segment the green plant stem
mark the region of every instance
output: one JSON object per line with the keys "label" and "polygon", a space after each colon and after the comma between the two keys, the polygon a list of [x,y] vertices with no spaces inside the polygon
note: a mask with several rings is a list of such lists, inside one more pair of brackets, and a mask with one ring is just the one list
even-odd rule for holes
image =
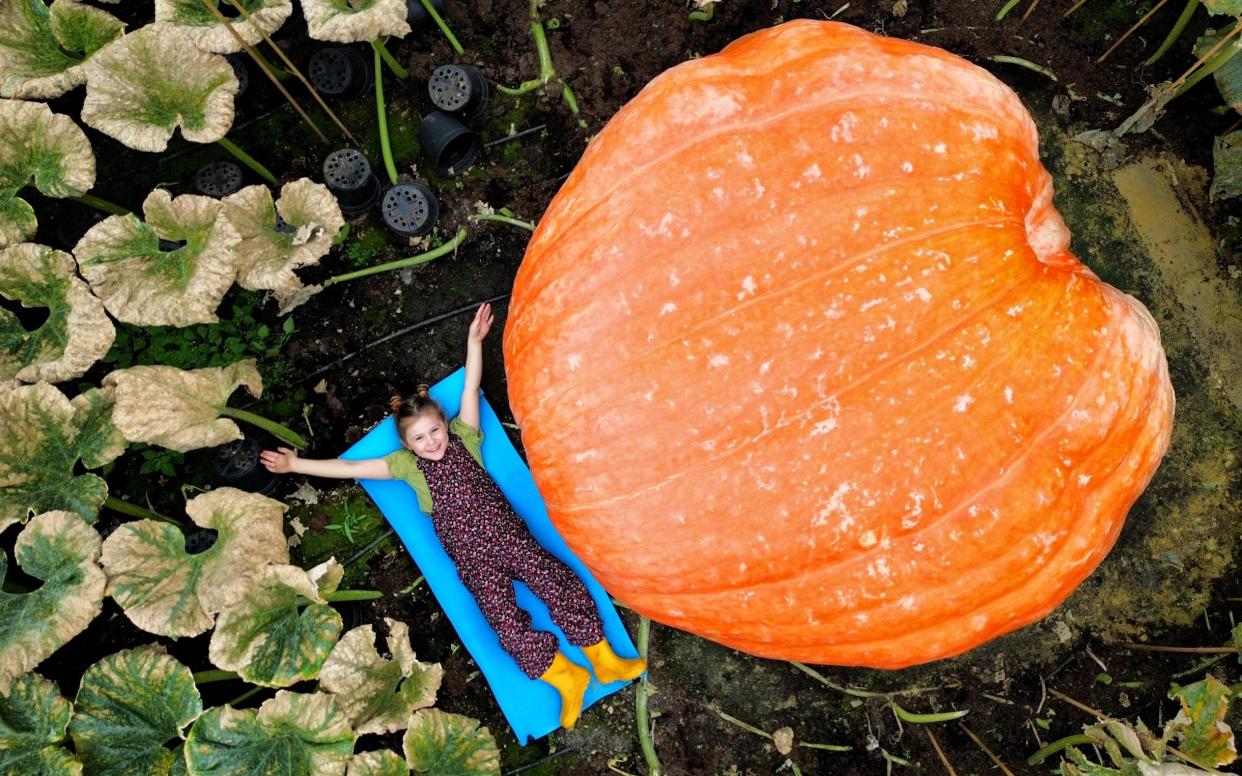
{"label": "green plant stem", "polygon": [[222,147],[266,181],[273,186],[279,186],[279,183],[275,176],[256,160],[231,141],[223,137],[215,142]]}
{"label": "green plant stem", "polygon": [[236,408],[225,406],[220,411],[221,415],[244,421],[264,430],[281,440],[299,449],[304,449],[309,445],[302,436],[282,425],[251,412]]}
{"label": "green plant stem", "polygon": [[1164,40],[1153,54],[1143,64],[1148,67],[1159,60],[1173,45],[1183,32],[1200,4],[1200,0],[1187,0],[1186,4],[1178,18]]}
{"label": "green plant stem", "polygon": [[463,54],[464,50],[444,20],[429,0],[419,0],[424,8],[458,55]]}
{"label": "green plant stem", "polygon": [[131,211],[101,198],[88,194],[82,194],[72,198],[76,201],[93,208],[102,212],[120,216],[129,215]]}
{"label": "green plant stem", "polygon": [[1040,764],[1048,757],[1071,746],[1082,745],[1089,745],[1097,743],[1094,739],[1086,735],[1079,734],[1066,737],[1050,743],[1041,748],[1027,759],[1027,764],[1032,766]]}
{"label": "green plant stem", "polygon": [[1056,83],[1058,80],[1055,74],[1051,71],[1028,60],[1018,57],[1006,55],[992,55],[985,58],[1000,63],[1012,64],[1023,67],[1043,75]]}
{"label": "green plant stem", "polygon": [[995,15],[995,21],[1002,21],[1007,14],[1021,1],[1019,0],[1008,0]]}
{"label": "green plant stem", "polygon": [[281,81],[286,81],[292,77],[291,73],[273,64],[264,56],[257,46],[253,46],[252,55],[258,65],[262,68],[266,69],[277,79]]}
{"label": "green plant stem", "polygon": [[1232,59],[1242,48],[1236,45],[1237,41],[1227,43],[1227,44],[1204,62],[1202,66],[1189,77],[1174,92],[1174,97],[1180,96],[1202,80],[1220,69]]}
{"label": "green plant stem", "polygon": [[338,590],[324,596],[324,600],[330,603],[375,600],[381,598],[383,594],[379,591],[359,590]]}
{"label": "green plant stem", "polygon": [[211,669],[193,673],[192,677],[195,685],[199,686],[206,684],[215,682],[235,680],[240,678],[236,672],[215,669]]}
{"label": "green plant stem", "polygon": [[332,277],[323,283],[324,288],[339,283],[370,275],[407,267],[416,266],[430,261],[455,250],[467,236],[467,230],[461,227],[452,240],[432,250],[411,257],[374,266]]}
{"label": "green plant stem", "polygon": [[[635,696],[636,718],[640,746],[648,768],[648,776],[662,776],[662,768],[653,744],[651,725],[648,712],[649,687],[648,678],[645,674],[639,681]],[[640,657],[645,661],[649,658],[650,620],[646,617],[640,617],[637,645]]]}
{"label": "green plant stem", "polygon": [[251,688],[245,692],[230,700],[224,705],[227,705],[236,708],[238,704],[242,703],[255,695],[269,688],[258,686]]}
{"label": "green plant stem", "polygon": [[[371,46],[389,68],[394,75],[403,80],[409,78],[409,71],[398,63],[391,53],[386,48],[386,41],[378,39],[371,41]],[[378,73],[378,65],[376,69]]]}
{"label": "green plant stem", "polygon": [[853,689],[833,683],[821,674],[808,666],[802,663],[795,661],[789,661],[792,665],[828,687],[853,697],[864,698],[881,697],[885,695],[884,693]]}
{"label": "green plant stem", "polygon": [[384,165],[390,181],[394,186],[397,182],[397,173],[392,155],[387,127],[385,100],[384,97],[382,71],[380,62],[381,58],[379,47],[373,51],[375,91],[375,97],[377,113],[378,128]]}
{"label": "green plant stem", "polygon": [[184,523],[173,518],[161,515],[143,507],[133,504],[112,496],[108,496],[104,503],[103,507],[128,516],[143,519],[151,519],[184,527]]}
{"label": "green plant stem", "polygon": [[536,227],[533,223],[497,214],[488,214],[484,213],[470,216],[470,221],[493,221],[503,223],[533,231]]}
{"label": "green plant stem", "polygon": [[897,717],[903,721],[915,724],[932,724],[950,721],[962,718],[968,714],[969,710],[958,710],[940,713],[917,713],[909,712],[894,702],[890,701],[890,705]]}

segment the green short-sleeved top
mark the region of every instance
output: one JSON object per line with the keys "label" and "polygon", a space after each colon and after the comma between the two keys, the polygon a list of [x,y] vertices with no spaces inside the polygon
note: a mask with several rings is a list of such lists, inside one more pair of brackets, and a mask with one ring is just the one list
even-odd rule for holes
{"label": "green short-sleeved top", "polygon": [[[419,507],[425,514],[432,514],[432,500],[428,484],[417,463],[417,455],[410,450],[404,447],[383,457],[393,478],[403,480],[413,488],[417,496]],[[481,430],[474,429],[458,417],[454,417],[449,424],[449,431],[460,439],[467,451],[476,462],[483,466],[481,447],[484,438]]]}

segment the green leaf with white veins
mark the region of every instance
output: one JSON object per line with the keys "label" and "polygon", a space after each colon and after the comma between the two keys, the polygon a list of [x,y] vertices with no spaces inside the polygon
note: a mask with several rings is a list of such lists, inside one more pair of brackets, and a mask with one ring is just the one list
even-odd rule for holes
{"label": "green leaf with white veins", "polygon": [[80,456],[88,463],[98,463],[116,450],[115,439],[107,432],[106,419],[79,408],[93,399],[81,399],[76,407],[54,386],[40,383],[0,392],[0,530],[14,522],[24,522],[28,516],[51,510],[68,510],[76,513],[89,523],[95,523],[99,508],[107,498],[108,490],[105,481],[92,474],[74,475],[74,468]]}
{"label": "green leaf with white veins", "polygon": [[98,50],[120,36],[124,28],[122,22],[106,12],[71,0],[58,0],[49,7],[40,0],[8,0],[0,5],[0,75],[0,97],[34,100],[56,97],[85,82],[84,63]]}
{"label": "green leaf with white veins", "polygon": [[[16,562],[26,574],[43,581],[37,589],[26,593],[11,593],[0,589],[0,692],[7,691],[14,679],[32,670],[69,640],[84,630],[101,611],[106,579],[98,564],[101,543],[99,535],[77,515],[66,512],[48,512],[33,518],[18,536],[13,550]],[[7,572],[7,558],[0,552],[0,577]]]}
{"label": "green leaf with white veins", "polygon": [[[155,20],[175,27],[189,36],[197,47],[205,51],[226,54],[241,51],[243,47],[237,39],[239,37],[251,46],[263,40],[263,34],[272,35],[292,13],[292,0],[241,0],[238,4],[246,11],[245,15],[238,13],[226,23],[237,35],[233,34],[201,0],[155,0]],[[212,0],[212,6],[222,6],[232,12],[233,8],[227,0]]]}
{"label": "green leaf with white veins", "polygon": [[237,710],[227,706],[210,709],[197,720],[190,732],[186,747],[186,757],[190,776],[344,776],[354,745],[354,734],[331,696],[324,694],[303,694],[281,691],[255,711]]}
{"label": "green leaf with white veins", "polygon": [[97,361],[107,354],[115,337],[115,330],[101,303],[76,275],[76,264],[69,254],[32,243],[19,243],[0,251],[0,296],[20,302],[26,308],[47,308],[48,315],[44,323],[32,331],[25,330],[14,316],[0,309],[0,379],[15,378],[24,382],[61,382],[82,376]]}
{"label": "green leaf with white veins", "polygon": [[103,544],[102,563],[108,574],[108,591],[135,625],[148,632],[174,637],[199,635],[213,626],[216,614],[245,596],[254,576],[269,564],[288,564],[288,550],[283,531],[284,504],[260,495],[229,488],[222,488],[199,495],[186,503],[186,513],[196,525],[217,531],[214,545],[197,554],[186,553],[184,535],[176,526],[152,520],[131,521],[117,528]]}
{"label": "green leaf with white veins", "polygon": [[65,738],[65,730],[70,721],[73,706],[62,697],[56,684],[36,674],[30,673],[18,678],[7,693],[0,693],[0,774],[19,776],[82,776],[82,764],[60,744]]}
{"label": "green leaf with white veins", "polygon": [[70,729],[75,747],[91,776],[168,776],[182,753],[166,748],[165,742],[182,738],[182,730],[202,713],[201,700],[190,670],[167,654],[162,646],[149,645],[116,653],[92,665],[82,677]]}
{"label": "green leaf with white veins", "polygon": [[37,221],[30,205],[16,195],[20,189],[32,184],[46,196],[60,198],[76,196],[85,193],[95,184],[95,159],[85,134],[69,117],[53,113],[47,106],[39,103],[0,99],[0,248],[29,238],[37,229]]}
{"label": "green leaf with white veins", "polygon": [[409,721],[403,744],[407,762],[414,773],[430,776],[495,776],[500,770],[499,752],[494,739],[486,727],[481,727],[478,721],[464,716],[446,713],[436,709],[423,709],[415,713]]}
{"label": "green leaf with white veins", "polygon": [[220,614],[210,643],[209,658],[219,669],[235,671],[247,681],[266,687],[287,687],[299,681],[314,679],[337,643],[342,625],[341,617],[321,596],[336,589],[335,581],[320,589],[314,580],[326,571],[325,567],[336,566],[331,576],[338,582],[343,569],[334,560],[309,572],[295,566],[280,565],[268,566],[258,575],[244,599]]}
{"label": "green leaf with white veins", "polygon": [[418,662],[410,646],[408,625],[385,617],[389,630],[387,645],[393,659],[387,660],[379,655],[374,645],[375,635],[371,625],[366,625],[350,630],[338,643],[320,674],[320,688],[336,695],[338,702],[360,734],[393,732],[406,728],[411,712],[434,705],[442,677],[441,665]]}

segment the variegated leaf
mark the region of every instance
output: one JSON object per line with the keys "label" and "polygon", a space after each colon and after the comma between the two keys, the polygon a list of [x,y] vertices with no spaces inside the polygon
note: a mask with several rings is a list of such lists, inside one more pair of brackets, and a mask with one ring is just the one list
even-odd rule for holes
{"label": "variegated leaf", "polygon": [[191,776],[344,776],[354,745],[354,733],[330,696],[323,694],[302,694],[280,691],[256,712],[227,706],[210,709],[197,720],[190,732],[186,747],[188,770]]}
{"label": "variegated leaf", "polygon": [[[201,50],[223,54],[234,53],[244,49],[237,39],[200,0],[155,0],[155,21],[170,25],[185,33]],[[228,24],[246,44],[253,46],[262,40],[264,34],[272,35],[292,13],[292,0],[241,0],[238,4],[246,11],[245,15],[236,12],[227,0],[213,0],[213,5],[227,10]]]}
{"label": "variegated leaf", "polygon": [[60,744],[65,738],[65,733],[72,711],[72,705],[62,697],[56,684],[36,674],[30,673],[17,678],[8,693],[0,693],[0,774],[7,776],[82,776],[82,764]]}
{"label": "variegated leaf", "polygon": [[494,776],[499,775],[500,757],[494,738],[477,720],[435,709],[418,710],[410,719],[402,742],[407,762],[413,772],[430,776]]}
{"label": "variegated leaf", "polygon": [[40,0],[8,0],[0,5],[0,75],[0,97],[34,100],[56,97],[85,82],[84,62],[97,51],[121,35],[124,27],[123,23],[107,12],[72,0],[58,0],[49,7]]}

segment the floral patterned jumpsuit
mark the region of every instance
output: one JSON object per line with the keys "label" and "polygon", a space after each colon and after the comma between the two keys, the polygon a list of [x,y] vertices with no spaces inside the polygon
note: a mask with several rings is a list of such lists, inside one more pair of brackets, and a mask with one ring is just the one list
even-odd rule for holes
{"label": "floral patterned jumpsuit", "polygon": [[523,672],[536,679],[548,670],[559,647],[553,633],[532,630],[530,616],[516,604],[513,580],[522,580],[548,607],[553,621],[575,646],[593,645],[603,639],[602,624],[594,603],[584,584],[570,568],[538,544],[487,472],[475,460],[457,436],[450,434],[444,456],[437,461],[417,457],[417,466],[426,479],[433,500],[432,522],[445,551],[457,566],[459,577],[474,597],[485,618],[499,636],[502,647],[514,658]]}

